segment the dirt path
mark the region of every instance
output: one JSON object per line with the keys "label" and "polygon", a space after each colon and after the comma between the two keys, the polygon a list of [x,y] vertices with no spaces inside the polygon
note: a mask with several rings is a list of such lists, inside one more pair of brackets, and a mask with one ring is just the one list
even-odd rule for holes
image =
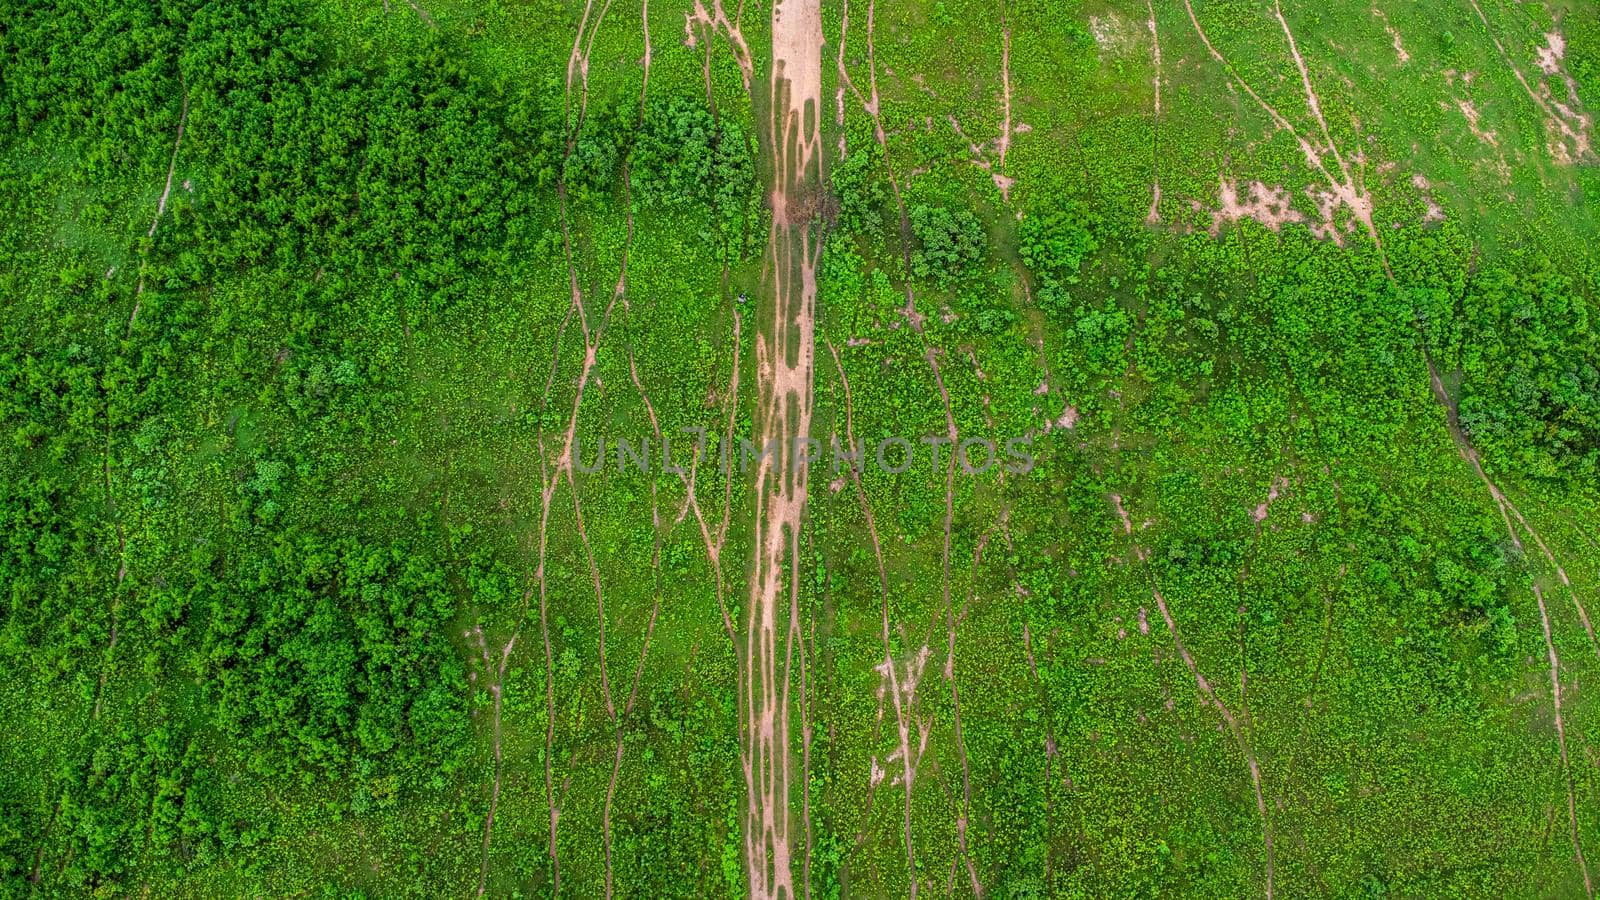
{"label": "dirt path", "polygon": [[[1541,588],[1535,583],[1532,588],[1540,614],[1548,664],[1554,717],[1566,791],[1570,830],[1575,856],[1581,870],[1587,895],[1593,898],[1594,889],[1582,846],[1576,808],[1576,800],[1566,740],[1560,684],[1560,660],[1554,644],[1548,611]],[[1447,428],[1458,452],[1485,486],[1499,511],[1513,546],[1522,551],[1523,545],[1512,519],[1512,514],[1526,526],[1523,516],[1484,471],[1477,452],[1471,445],[1460,427],[1457,406],[1446,390],[1433,359],[1428,355],[1427,362],[1431,386],[1436,399],[1445,409]],[[1584,615],[1586,628],[1589,623]]]}
{"label": "dirt path", "polygon": [[148,238],[154,236],[161,218],[164,214],[170,195],[174,178],[176,162],[182,145],[189,107],[189,97],[186,87],[183,94],[179,121],[172,153],[170,159],[163,190],[158,200],[158,208],[147,234]]}
{"label": "dirt path", "polygon": [[[544,760],[548,824],[548,854],[551,860],[552,892],[560,893],[558,830],[561,807],[570,778],[564,779],[559,797],[556,790],[554,749],[556,724],[553,647],[550,636],[549,593],[546,569],[549,558],[550,518],[557,489],[566,481],[573,507],[576,532],[583,547],[600,616],[600,649],[603,695],[608,712],[615,718],[615,707],[605,663],[605,618],[603,593],[592,548],[582,516],[581,499],[575,483],[573,457],[579,413],[613,309],[626,293],[627,247],[613,294],[598,322],[592,323],[579,284],[565,184],[558,176],[556,187],[563,251],[568,273],[570,300],[553,345],[551,371],[540,404],[547,409],[560,365],[560,358],[570,324],[576,319],[585,351],[559,450],[553,461],[548,457],[546,435],[542,427],[535,439],[541,466],[540,511],[535,579],[539,597],[539,623],[545,659],[546,712],[547,720]],[[590,28],[594,0],[588,0],[569,57],[566,86],[567,134],[568,154],[574,147],[586,113],[588,85],[588,58],[597,29],[611,3],[607,0]],[[575,119],[573,115],[575,81],[578,94]],[[632,245],[631,215],[627,241]]]}
{"label": "dirt path", "polygon": [[[1545,119],[1547,129],[1561,140],[1561,151],[1556,154],[1558,161],[1567,162],[1586,159],[1592,156],[1592,118],[1576,109],[1576,89],[1569,83],[1572,105],[1563,104],[1553,99],[1547,84],[1541,83],[1539,91],[1535,90],[1521,69],[1513,60],[1503,44],[1495,33],[1477,0],[1468,0],[1505,64],[1527,95],[1539,108]],[[1558,54],[1543,57],[1549,63],[1541,68],[1547,75],[1559,72]],[[1571,141],[1570,156],[1563,160],[1562,155],[1567,153],[1566,144]]]}
{"label": "dirt path", "polygon": [[[926,647],[918,662],[907,667],[907,690],[902,688],[893,656],[891,643],[887,571],[872,508],[864,489],[859,470],[851,465],[848,469],[866,523],[880,582],[881,633],[883,659],[878,668],[881,679],[874,730],[874,746],[884,718],[886,696],[892,698],[898,742],[898,748],[888,761],[901,763],[900,783],[903,789],[904,840],[910,898],[916,898],[918,890],[918,878],[912,822],[911,798],[921,755],[914,755],[910,738],[911,723],[916,714],[911,711],[926,654]],[[853,397],[838,351],[830,342],[828,346],[845,395],[846,439],[851,447],[856,446],[853,425]],[[869,778],[866,808],[869,816],[874,793],[885,776],[874,756]],[[922,730],[918,749],[925,748],[928,731]],[[866,838],[865,824],[858,838],[858,844]]]}
{"label": "dirt path", "polygon": [[[594,40],[611,4],[611,0],[605,0],[598,13],[594,13],[594,0],[585,0],[578,31],[569,54],[565,79],[565,119],[568,129],[567,154],[571,156],[586,116],[588,97],[588,75]],[[576,118],[574,122],[573,93],[575,80],[578,87]],[[591,16],[595,20],[590,24]]]}
{"label": "dirt path", "polygon": [[1555,724],[1557,732],[1559,752],[1566,789],[1570,832],[1576,858],[1582,873],[1586,894],[1591,899],[1594,895],[1594,888],[1582,847],[1577,814],[1575,794],[1566,740],[1559,671],[1560,665],[1554,645],[1549,617],[1541,588],[1534,584],[1533,590],[1540,613],[1544,640],[1546,646]]}
{"label": "dirt path", "polygon": [[1324,137],[1327,150],[1332,153],[1346,182],[1350,181],[1350,172],[1332,136],[1325,117],[1322,112],[1320,99],[1314,88],[1304,59],[1300,52],[1292,30],[1284,17],[1278,0],[1274,0],[1274,13],[1284,33],[1293,59],[1300,75],[1308,109],[1312,114]]}
{"label": "dirt path", "polygon": [[1393,26],[1387,16],[1378,6],[1376,0],[1372,0],[1371,11],[1373,16],[1381,21],[1387,33],[1391,39],[1393,48],[1399,65],[1404,65],[1410,60],[1410,54],[1404,47],[1400,33]]}
{"label": "dirt path", "polygon": [[1152,198],[1146,222],[1153,225],[1161,221],[1159,207],[1161,199],[1159,130],[1162,110],[1162,56],[1159,34],[1152,0],[1147,0],[1148,26],[1152,41],[1152,51],[1154,72],[1153,83],[1154,90],[1152,136]]}
{"label": "dirt path", "polygon": [[900,245],[903,269],[907,279],[905,285],[906,305],[901,312],[911,324],[920,330],[923,316],[915,310],[914,297],[909,282],[911,267],[910,224],[899,181],[891,161],[881,114],[881,100],[877,84],[875,54],[875,0],[869,0],[867,20],[867,51],[869,78],[868,91],[865,97],[850,78],[843,61],[848,25],[848,0],[846,0],[837,62],[840,81],[853,93],[873,123],[875,141],[879,147],[899,218]]}
{"label": "dirt path", "polygon": [[[553,650],[550,640],[548,584],[546,576],[551,511],[554,505],[554,494],[565,479],[574,509],[575,526],[586,555],[601,617],[601,637],[602,689],[608,711],[614,713],[615,708],[605,673],[603,597],[592,550],[582,518],[581,501],[573,472],[573,455],[578,417],[586,387],[591,380],[599,349],[612,309],[625,288],[625,271],[619,279],[618,286],[600,321],[591,329],[577,283],[563,187],[558,184],[558,194],[561,198],[562,226],[576,316],[581,330],[585,353],[559,454],[555,458],[552,469],[546,456],[543,432],[537,438],[541,459],[542,482],[536,579],[538,585],[540,624],[546,660],[547,728],[545,760],[547,804],[549,816],[549,852],[552,863],[553,889],[559,891],[560,872],[556,837],[561,806],[554,789],[554,746],[555,720]],[[554,352],[560,354],[559,340]]]}
{"label": "dirt path", "polygon": [[1159,589],[1152,588],[1153,597],[1172,638],[1175,649],[1194,679],[1201,694],[1218,711],[1245,757],[1251,778],[1256,803],[1262,824],[1265,857],[1264,872],[1266,897],[1270,900],[1274,895],[1274,836],[1263,793],[1260,767],[1240,722],[1217,695],[1183,642],[1167,605]]}
{"label": "dirt path", "polygon": [[427,11],[414,0],[404,0],[407,4],[418,16],[423,22],[431,28],[436,29],[437,25],[435,21]]}
{"label": "dirt path", "polygon": [[[176,164],[183,141],[189,107],[189,95],[185,84],[182,97],[180,117],[163,189],[158,200],[158,207],[147,233],[147,238],[154,237],[169,200],[175,173]],[[136,287],[134,304],[125,329],[125,339],[131,336],[132,328],[142,305],[140,299],[144,286],[144,277],[141,271]]]}
{"label": "dirt path", "polygon": [[744,87],[747,93],[751,91],[753,83],[753,60],[740,26],[743,10],[741,5],[733,19],[729,19],[720,0],[712,0],[712,9],[708,11],[701,0],[695,0],[692,11],[686,13],[685,34],[685,44],[691,48],[695,47],[699,39],[695,32],[696,26],[702,26],[708,39],[704,67],[708,99],[715,112],[715,104],[711,94],[710,57],[710,37],[720,33],[728,40],[741,74]]}
{"label": "dirt path", "polygon": [[661,604],[661,558],[664,539],[656,487],[651,485],[651,510],[654,539],[651,567],[654,582],[653,603],[645,628],[638,661],[634,669],[628,695],[619,713],[612,716],[614,739],[614,757],[602,811],[603,848],[605,863],[605,894],[608,899],[614,895],[611,816],[624,753],[626,732],[626,717],[634,711]]}
{"label": "dirt path", "polygon": [[1448,394],[1431,356],[1426,359],[1432,389],[1436,400],[1445,408],[1447,428],[1458,451],[1490,493],[1500,513],[1515,546],[1522,550],[1522,545],[1516,534],[1513,519],[1534,542],[1570,596],[1596,655],[1600,659],[1600,645],[1591,620],[1564,568],[1542,537],[1531,525],[1519,509],[1487,475],[1481,464],[1481,459],[1460,427],[1457,403]]}
{"label": "dirt path", "polygon": [[642,70],[642,79],[640,97],[640,114],[642,118],[644,110],[644,104],[648,85],[653,54],[649,26],[649,5],[648,0],[642,0],[641,9],[641,25],[644,48],[644,53],[641,59]]}
{"label": "dirt path", "polygon": [[1006,175],[1006,159],[1013,134],[1013,124],[1012,109],[1013,89],[1010,66],[1011,31],[1008,8],[1002,10],[1002,86],[1003,114],[1002,129],[997,141],[998,169],[1001,178],[1006,179],[1002,187],[1003,198],[1009,200],[1010,179]]}
{"label": "dirt path", "polygon": [[[967,832],[971,804],[970,773],[960,721],[959,693],[954,679],[955,639],[958,624],[950,604],[950,557],[954,503],[954,478],[955,454],[960,438],[937,355],[931,346],[924,352],[944,407],[950,456],[947,467],[944,529],[941,561],[942,593],[947,629],[947,653],[944,672],[952,695],[953,728],[963,775],[963,799],[958,817],[958,851],[967,868],[973,893],[981,895],[982,887],[968,849]],[[837,63],[840,80],[854,94],[873,122],[875,139],[878,143],[900,220],[900,232],[906,303],[902,313],[909,326],[920,335],[924,333],[925,316],[917,311],[910,281],[910,230],[907,212],[892,165],[881,115],[881,99],[877,88],[875,54],[875,0],[869,0],[867,28],[869,90],[865,97],[849,77],[842,58],[848,18],[844,19]],[[981,168],[990,169],[1002,191],[1010,185],[988,165],[979,146],[967,141]],[[1006,97],[1005,111],[1009,120],[1009,29],[1003,44]],[[910,767],[909,728],[902,719],[902,762]],[[951,127],[966,140],[957,121],[951,116]],[[915,682],[908,678],[912,687],[905,701],[909,704],[915,693]],[[895,663],[887,657],[884,665],[892,675]],[[926,747],[928,731],[924,729],[920,746]],[[915,893],[916,883],[914,876],[910,890]],[[1010,135],[1009,121],[1005,132]]]}
{"label": "dirt path", "polygon": [[[698,504],[693,487],[698,468],[697,462],[689,474],[688,504],[696,520],[714,577],[717,600],[726,636],[737,652],[738,643],[735,625],[727,605],[726,586],[721,560],[732,515],[732,493],[734,478],[725,478],[722,514],[719,523],[714,531]],[[722,441],[722,447],[732,448],[734,438],[734,427],[738,412],[738,400],[742,317],[736,308],[733,312],[733,355],[729,386],[725,394],[727,415]],[[735,656],[742,667],[743,661],[736,651]]]}
{"label": "dirt path", "polygon": [[[1388,265],[1382,241],[1373,219],[1373,202],[1363,186],[1351,173],[1332,138],[1303,58],[1289,26],[1275,0],[1274,13],[1284,32],[1301,78],[1306,103],[1327,142],[1326,148],[1319,148],[1303,135],[1277,108],[1262,97],[1213,44],[1199,22],[1191,0],[1183,0],[1191,22],[1209,54],[1227,73],[1230,79],[1266,113],[1278,129],[1287,132],[1298,144],[1309,167],[1322,176],[1328,185],[1328,191],[1317,196],[1326,221],[1317,234],[1341,241],[1333,219],[1339,207],[1345,207],[1373,241],[1387,273]],[[1332,154],[1339,170],[1337,177],[1325,164],[1324,151]]]}
{"label": "dirt path", "polygon": [[[803,682],[805,648],[800,633],[800,537],[808,491],[808,471],[800,441],[809,440],[813,402],[814,323],[817,263],[821,245],[820,200],[824,185],[820,122],[822,116],[820,0],[778,0],[771,13],[772,62],[766,139],[772,161],[771,192],[772,222],[764,266],[764,306],[756,340],[758,395],[755,421],[761,447],[774,446],[775,453],[762,457],[755,474],[754,544],[745,640],[743,764],[747,786],[745,860],[752,898],[796,898],[793,871],[793,754],[790,711],[797,642]],[[788,613],[780,615],[786,593]]]}
{"label": "dirt path", "polygon": [[[948,647],[945,675],[951,690],[954,732],[962,770],[962,787],[961,812],[957,820],[958,847],[965,865],[974,897],[983,897],[985,892],[969,849],[967,836],[972,814],[972,793],[970,771],[961,723],[960,699],[955,678],[956,634],[958,627],[968,617],[976,595],[977,579],[988,543],[995,532],[1005,530],[1006,513],[1003,509],[998,520],[981,535],[975,546],[968,579],[968,592],[960,612],[951,617],[947,608]],[[952,459],[956,451],[952,447]]]}
{"label": "dirt path", "polygon": [[[625,748],[625,719],[634,708],[661,606],[661,555],[664,540],[657,483],[653,479],[650,488],[653,543],[651,563],[653,599],[627,699],[620,711],[615,704],[610,689],[606,642],[606,615],[598,568],[579,513],[577,522],[590,566],[599,617],[599,649],[602,689],[614,735],[613,762],[602,811],[602,839],[605,864],[605,896],[609,899],[614,895],[614,873],[611,816]],[[631,323],[631,304],[626,285],[627,267],[633,241],[635,225],[631,195],[631,171],[628,161],[623,162],[623,189],[626,229],[620,272],[613,299],[622,303],[625,318]],[[631,381],[645,407],[653,435],[661,446],[666,446],[659,420],[639,373],[633,346],[630,340],[626,348]],[[637,124],[642,127],[645,112],[651,59],[648,18],[648,0],[644,0],[641,11],[641,29],[645,47]],[[579,510],[575,480],[568,471],[575,513]],[[693,496],[693,484],[685,480],[685,512]],[[684,518],[681,512],[673,523],[673,527]]]}
{"label": "dirt path", "polygon": [[485,679],[491,679],[488,688],[492,697],[492,753],[494,770],[489,807],[484,823],[481,852],[480,875],[475,896],[484,896],[489,865],[489,853],[503,774],[502,731],[503,683],[509,660],[516,641],[515,634],[501,650],[499,665],[497,669],[493,664],[481,627],[474,627],[473,633],[480,651]]}

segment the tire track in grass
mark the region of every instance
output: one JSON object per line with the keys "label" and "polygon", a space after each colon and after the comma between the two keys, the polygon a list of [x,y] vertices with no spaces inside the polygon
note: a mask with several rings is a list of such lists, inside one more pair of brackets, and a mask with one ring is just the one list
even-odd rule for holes
{"label": "tire track in grass", "polygon": [[[607,898],[613,896],[613,859],[610,820],[624,752],[624,718],[635,709],[639,690],[661,604],[660,571],[662,546],[692,510],[699,525],[709,561],[716,571],[718,602],[728,634],[732,640],[732,625],[727,613],[720,570],[720,556],[727,525],[727,509],[718,535],[714,540],[698,505],[695,490],[702,445],[697,445],[689,472],[676,471],[685,491],[683,503],[663,536],[658,488],[651,484],[651,512],[654,535],[651,569],[655,584],[653,604],[646,625],[638,662],[634,669],[627,698],[620,711],[612,710],[615,743],[612,769],[602,813],[603,845],[606,866],[605,881]],[[665,447],[665,437],[658,416],[640,375],[634,348],[630,340],[626,348],[630,379],[645,408],[652,433],[659,445]],[[728,435],[731,440],[732,410],[736,408],[740,326],[738,314],[735,309],[733,360],[730,391],[732,397]],[[646,45],[639,114],[641,125],[644,112],[650,60],[648,21],[648,2],[644,6],[643,32]],[[630,170],[625,162],[623,171],[625,206],[627,210],[627,247],[631,247],[634,225],[632,209]],[[627,322],[632,323],[631,299],[622,280],[618,294]]]}
{"label": "tire track in grass", "polygon": [[967,836],[971,807],[970,767],[962,729],[959,693],[955,678],[956,643],[959,620],[954,614],[950,594],[950,561],[953,534],[954,482],[960,436],[954,418],[949,394],[943,379],[934,348],[930,346],[925,352],[925,358],[930,366],[943,405],[946,418],[946,436],[951,448],[947,464],[945,494],[945,512],[941,561],[941,589],[947,629],[947,650],[943,673],[950,690],[952,705],[952,721],[957,755],[960,762],[962,778],[962,800],[956,824],[960,861],[965,865],[974,894],[981,897],[983,890],[969,851]]}
{"label": "tire track in grass", "polygon": [[[549,631],[547,565],[550,514],[554,504],[554,495],[563,480],[567,482],[574,509],[575,524],[587,557],[601,612],[603,633],[603,602],[592,552],[582,520],[581,505],[573,474],[573,458],[577,421],[585,389],[591,377],[610,314],[622,287],[620,279],[618,288],[600,321],[591,330],[576,281],[576,268],[572,256],[570,232],[565,214],[564,191],[558,186],[558,193],[562,195],[563,219],[562,225],[573,295],[572,300],[585,351],[572,406],[559,453],[554,461],[553,472],[545,452],[545,438],[542,426],[536,439],[541,458],[541,506],[537,570],[534,578],[538,584],[540,624],[546,661],[547,727],[545,760],[547,805],[549,816],[549,852],[552,863],[553,888],[559,891],[559,864],[557,852],[557,830],[561,803],[554,792],[553,757],[555,721],[553,654]],[[602,688],[608,711],[615,711],[607,679],[604,673],[604,653],[602,649]],[[561,346],[559,338],[553,352],[559,355]]]}
{"label": "tire track in grass", "polygon": [[[1301,77],[1307,103],[1337,159],[1345,181],[1335,178],[1322,160],[1319,151],[1295,129],[1293,125],[1253,89],[1213,45],[1199,23],[1190,0],[1184,0],[1189,18],[1209,54],[1227,71],[1231,79],[1265,111],[1280,130],[1288,131],[1301,147],[1309,165],[1327,180],[1335,198],[1348,206],[1367,227],[1389,282],[1396,280],[1373,222],[1371,199],[1358,188],[1334,145],[1304,62],[1277,0],[1273,11],[1285,33]],[[1512,518],[1522,525],[1567,587],[1599,657],[1600,644],[1596,644],[1591,621],[1559,563],[1513,503],[1484,472],[1477,453],[1460,429],[1456,407],[1444,388],[1437,368],[1424,340],[1422,348],[1434,396],[1445,410],[1448,430],[1459,453],[1490,493],[1514,546],[1523,550]],[[1559,658],[1554,645],[1542,589],[1534,587],[1551,671],[1552,695],[1558,734],[1558,748],[1566,784],[1570,827],[1575,855],[1584,879],[1586,895],[1594,897],[1592,882],[1582,848],[1560,699]],[[1553,113],[1514,64],[1491,29],[1490,38],[1520,84],[1567,140],[1577,138],[1570,128]],[[1490,25],[1477,0],[1468,0],[1488,31]],[[1589,151],[1586,143],[1574,142],[1580,155]]]}
{"label": "tire track in grass", "polygon": [[[602,840],[605,865],[605,896],[609,899],[614,895],[614,873],[611,816],[624,753],[624,718],[633,712],[661,604],[660,565],[663,540],[657,483],[652,478],[650,489],[653,546],[651,564],[653,602],[642,639],[639,660],[634,669],[628,696],[620,712],[611,701],[606,661],[605,615],[598,570],[594,566],[593,553],[589,551],[600,620],[600,658],[602,681],[614,734],[613,762],[602,810]],[[621,273],[617,286],[617,299],[621,301],[625,318],[631,324],[631,305],[626,286],[626,268],[633,241],[635,225],[631,191],[631,167],[625,159],[622,170],[626,230]],[[626,347],[630,378],[647,412],[654,437],[665,447],[659,421],[639,374],[633,346],[630,340]],[[640,128],[643,123],[652,55],[648,21],[648,0],[641,0],[641,30],[645,48],[637,123]],[[575,510],[577,505],[577,492],[574,484],[573,495]],[[674,528],[683,518],[681,513],[673,522]],[[691,495],[686,493],[685,512]]]}
{"label": "tire track in grass", "polygon": [[[559,798],[555,788],[554,767],[555,711],[554,656],[549,627],[548,564],[550,520],[555,494],[562,480],[566,480],[574,511],[575,525],[588,563],[600,613],[602,690],[608,713],[616,715],[605,663],[603,597],[593,553],[582,518],[581,504],[573,472],[577,422],[583,398],[597,360],[598,351],[615,305],[625,295],[627,258],[633,234],[630,226],[617,284],[600,320],[592,325],[578,281],[564,171],[557,177],[556,188],[563,252],[567,269],[570,298],[553,345],[551,370],[541,401],[541,408],[548,409],[568,328],[576,318],[584,351],[571,408],[553,467],[547,455],[546,436],[542,423],[535,438],[541,466],[540,511],[535,579],[539,596],[539,621],[545,660],[547,726],[544,759],[548,828],[547,852],[551,860],[552,893],[560,893],[558,829],[561,808],[571,777],[564,778]],[[611,3],[607,0],[590,27],[594,0],[587,0],[568,61],[564,104],[567,127],[566,156],[570,158],[586,115],[588,90],[588,62],[595,35]],[[575,80],[579,94],[575,119],[573,115]],[[480,882],[480,897],[485,885]]]}
{"label": "tire track in grass", "polygon": [[479,879],[476,895],[480,897],[484,894],[489,864],[489,853],[503,774],[502,731],[503,686],[509,661],[517,638],[515,634],[502,649],[498,668],[494,666],[480,625],[475,627],[471,633],[479,647],[485,678],[490,679],[488,687],[492,697],[492,742],[493,776],[489,806],[483,830]]}

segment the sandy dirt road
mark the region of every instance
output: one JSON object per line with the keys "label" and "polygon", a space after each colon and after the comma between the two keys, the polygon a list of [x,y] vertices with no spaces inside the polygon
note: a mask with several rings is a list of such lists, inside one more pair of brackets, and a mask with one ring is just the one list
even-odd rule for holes
{"label": "sandy dirt road", "polygon": [[[796,792],[795,751],[790,717],[792,689],[805,683],[805,646],[800,629],[799,589],[800,539],[808,488],[806,465],[796,465],[809,435],[813,404],[814,312],[821,232],[817,201],[823,187],[820,127],[822,31],[819,0],[778,0],[771,13],[772,57],[765,139],[772,164],[770,201],[773,209],[756,343],[757,402],[755,423],[761,447],[774,446],[777,452],[761,457],[755,479],[754,548],[745,634],[743,763],[746,783],[745,861],[752,898],[795,898],[794,845],[805,845],[806,823],[797,826],[792,795]],[[803,720],[800,741],[809,743]]]}

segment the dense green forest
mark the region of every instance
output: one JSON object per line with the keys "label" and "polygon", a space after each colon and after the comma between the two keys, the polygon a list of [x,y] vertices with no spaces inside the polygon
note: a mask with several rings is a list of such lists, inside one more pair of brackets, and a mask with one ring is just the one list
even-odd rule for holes
{"label": "dense green forest", "polygon": [[[967,2],[823,3],[818,196],[784,204],[770,5],[477,0],[9,0],[0,30],[0,531],[0,896],[752,896],[749,730],[762,493],[738,467],[628,468],[614,441],[759,443],[770,374],[775,245],[797,221],[816,235],[812,436],[914,445],[918,463],[901,471],[814,466],[783,602],[794,780],[778,802],[794,825],[793,896],[1593,896],[1590,858],[1600,853],[1600,639],[1600,256],[1595,255],[1600,12],[1592,3]],[[1026,439],[1035,465],[965,473],[952,449],[964,438]]]}

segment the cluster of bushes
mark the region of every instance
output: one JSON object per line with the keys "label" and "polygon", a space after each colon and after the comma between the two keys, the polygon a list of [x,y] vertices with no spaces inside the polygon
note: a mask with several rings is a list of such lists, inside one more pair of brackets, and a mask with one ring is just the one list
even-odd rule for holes
{"label": "cluster of bushes", "polygon": [[[24,683],[77,701],[71,723],[84,740],[59,747],[35,783],[0,790],[0,878],[22,886],[41,845],[49,845],[48,883],[113,893],[137,891],[134,874],[215,863],[217,852],[260,840],[249,824],[213,822],[215,779],[236,766],[272,784],[351,784],[357,814],[445,788],[470,756],[472,695],[465,649],[449,633],[464,604],[495,609],[508,593],[509,565],[478,539],[454,548],[411,509],[393,508],[394,472],[354,485],[355,454],[389,446],[413,386],[400,354],[414,330],[440,325],[494,285],[555,262],[558,180],[579,212],[633,207],[724,236],[759,224],[753,139],[741,125],[716,118],[696,96],[656,88],[647,104],[600,102],[571,136],[559,81],[508,84],[483,73],[457,38],[435,31],[360,53],[321,32],[306,0],[218,0],[161,4],[22,0],[0,26],[0,193],[18,199],[19,213],[0,226],[0,243],[18,262],[0,276],[0,306],[18,325],[0,332],[0,657]],[[178,173],[153,236],[148,226],[176,144]]]}

